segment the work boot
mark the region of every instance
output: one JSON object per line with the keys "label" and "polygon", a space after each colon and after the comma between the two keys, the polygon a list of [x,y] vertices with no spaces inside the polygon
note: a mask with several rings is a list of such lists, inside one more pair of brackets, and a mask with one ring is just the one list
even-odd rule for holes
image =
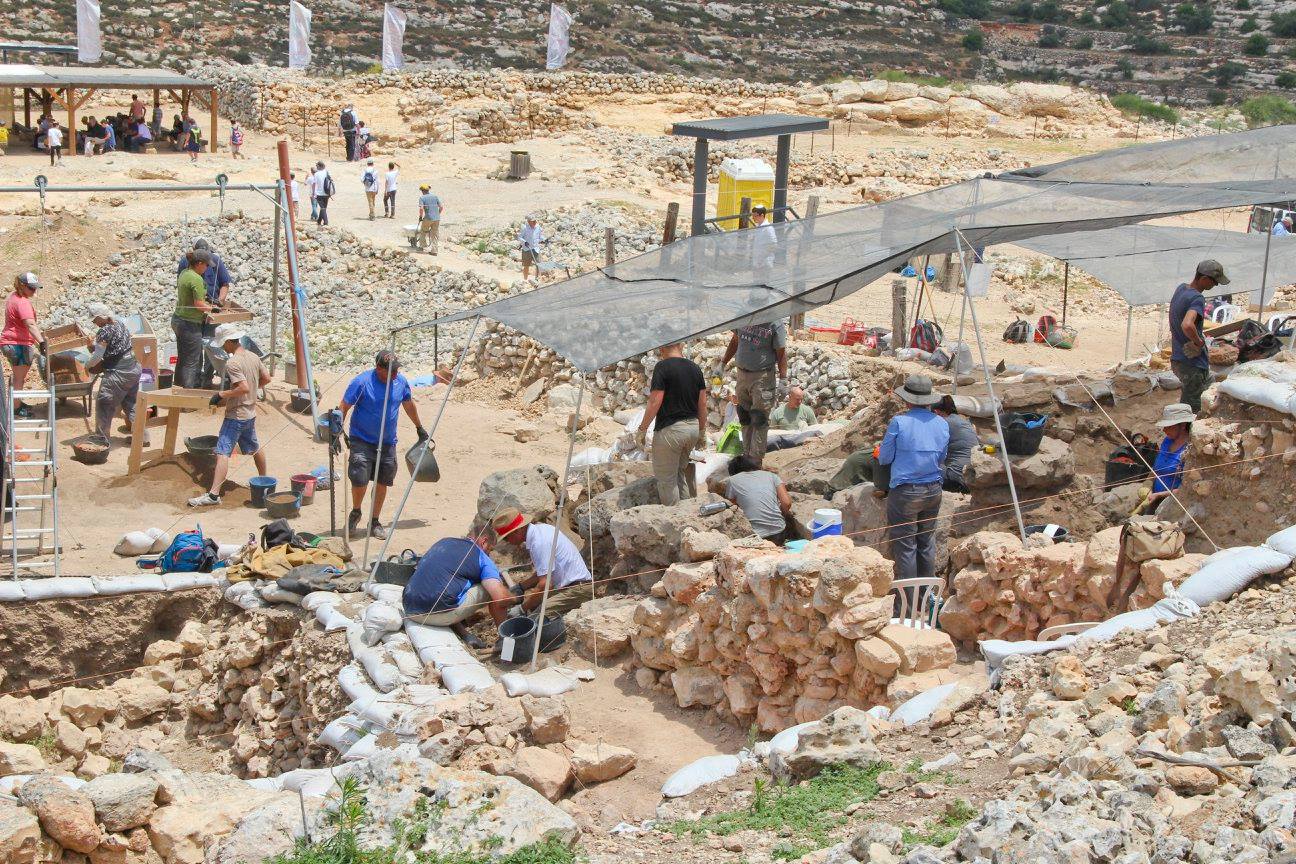
{"label": "work boot", "polygon": [[388,538],[388,530],[381,525],[378,519],[374,518],[371,522],[370,531],[370,536],[375,539],[384,540]]}
{"label": "work boot", "polygon": [[357,536],[358,526],[361,519],[362,513],[360,509],[353,509],[348,513],[347,524],[347,535],[353,538]]}

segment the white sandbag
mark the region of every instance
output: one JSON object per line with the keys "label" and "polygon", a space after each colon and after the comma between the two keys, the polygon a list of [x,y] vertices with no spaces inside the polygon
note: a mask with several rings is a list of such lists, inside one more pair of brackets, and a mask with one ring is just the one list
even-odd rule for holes
{"label": "white sandbag", "polygon": [[900,723],[906,726],[911,726],[928,718],[957,686],[957,682],[950,682],[929,689],[905,702],[893,711],[890,718],[891,722]]}
{"label": "white sandbag", "polygon": [[482,691],[494,686],[495,682],[490,673],[485,666],[478,662],[473,663],[447,666],[440,669],[442,684],[449,693],[454,694],[469,691]]}
{"label": "white sandbag", "polygon": [[895,352],[896,360],[907,361],[911,360],[926,363],[930,361],[931,357],[931,353],[921,349],[907,347],[898,349]]}
{"label": "white sandbag", "polygon": [[1267,546],[1244,546],[1222,550],[1208,557],[1197,571],[1186,579],[1178,588],[1178,594],[1189,599],[1202,606],[1227,599],[1243,589],[1252,581],[1262,575],[1277,573],[1289,566],[1293,560],[1292,556]]}
{"label": "white sandbag", "polygon": [[276,778],[284,791],[298,792],[307,797],[321,797],[340,787],[341,780],[350,772],[344,766],[328,769],[296,769],[285,773]]}
{"label": "white sandbag", "polygon": [[426,665],[434,665],[436,669],[450,662],[461,662],[465,659],[476,659],[467,654],[457,636],[448,627],[437,627],[419,624],[407,618],[404,623],[405,631],[408,635],[421,661]]}
{"label": "white sandbag", "polygon": [[988,670],[992,672],[1000,667],[1007,657],[1017,655],[1029,655],[1045,653],[1067,647],[1076,641],[1077,635],[1067,634],[1054,640],[1042,641],[1031,640],[1013,641],[997,639],[981,640],[978,645],[986,661]]}
{"label": "white sandbag", "polygon": [[245,781],[249,787],[262,791],[278,792],[282,790],[280,778],[276,777],[267,777],[263,778],[256,778],[246,779]]}
{"label": "white sandbag", "polygon": [[389,634],[383,638],[382,644],[403,676],[416,681],[422,676],[423,665],[419,660],[406,634],[402,632]]}
{"label": "white sandbag", "polygon": [[367,734],[360,719],[354,715],[345,714],[329,723],[321,732],[318,737],[319,742],[340,752],[344,752],[359,740]]}
{"label": "white sandbag", "polygon": [[372,756],[377,748],[375,735],[366,735],[354,744],[341,755],[344,762],[353,762],[367,759]]}
{"label": "white sandbag", "polygon": [[708,479],[713,475],[724,470],[733,457],[722,453],[708,453],[702,462],[694,462],[695,476],[695,481],[699,491],[703,489]]}
{"label": "white sandbag", "polygon": [[403,598],[404,586],[385,583],[370,583],[366,587],[366,593],[375,600],[386,603],[398,609],[403,609]]}
{"label": "white sandbag", "polygon": [[571,461],[571,470],[589,466],[605,464],[611,461],[613,451],[609,448],[589,447],[574,455]]}
{"label": "white sandbag", "polygon": [[981,419],[993,417],[997,409],[1003,405],[999,399],[992,400],[987,396],[975,396],[964,394],[956,394],[952,397],[960,414]]}
{"label": "white sandbag", "polygon": [[[36,775],[24,774],[19,774],[0,777],[0,793],[13,795],[15,789]],[[59,775],[54,778],[58,780],[68,787],[75,790],[85,785],[87,781],[70,775]]]}
{"label": "white sandbag", "polygon": [[520,672],[509,672],[503,674],[500,679],[500,682],[504,688],[507,695],[511,697],[519,697],[529,694],[529,684],[524,674]]}
{"label": "white sandbag", "polygon": [[97,596],[112,596],[132,593],[157,592],[165,590],[165,584],[162,575],[154,573],[112,577],[91,577],[95,587]]}
{"label": "white sandbag", "polygon": [[315,612],[321,605],[338,605],[342,600],[342,596],[335,592],[318,591],[311,592],[303,596],[300,602],[301,607],[308,611]]}
{"label": "white sandbag", "polygon": [[315,613],[316,618],[326,632],[332,632],[338,630],[345,629],[353,623],[352,619],[338,611],[334,606],[325,604],[316,608]]}
{"label": "white sandbag", "polygon": [[1271,360],[1261,360],[1241,365],[1226,379],[1218,384],[1219,391],[1239,400],[1269,408],[1282,413],[1296,414],[1296,372],[1291,364],[1277,363]]}
{"label": "white sandbag", "polygon": [[218,543],[217,548],[218,561],[227,561],[232,558],[243,549],[243,544],[234,544]]}
{"label": "white sandbag", "polygon": [[661,794],[667,798],[679,797],[690,794],[705,785],[711,784],[736,774],[741,764],[740,759],[733,755],[715,755],[701,758],[678,770],[667,779],[661,789]]}
{"label": "white sandbag", "polygon": [[27,600],[32,601],[51,599],[75,599],[96,596],[96,590],[92,579],[88,577],[56,577],[56,578],[20,580]]}
{"label": "white sandbag", "polygon": [[358,624],[352,624],[347,627],[347,639],[353,658],[361,664],[370,679],[378,690],[384,693],[392,691],[402,683],[402,677],[399,670],[394,664],[387,661],[384,652],[373,647],[365,645],[363,641],[363,627]]}
{"label": "white sandbag", "polygon": [[1100,641],[1104,641],[1127,629],[1138,631],[1154,629],[1167,620],[1158,611],[1155,606],[1115,616],[1087,630],[1083,635],[1088,638]]}
{"label": "white sandbag", "polygon": [[1296,558],[1296,524],[1271,535],[1263,545],[1283,554]]}
{"label": "white sandbag", "polygon": [[26,598],[21,585],[16,581],[8,580],[0,581],[0,602],[17,602],[24,601]]}
{"label": "white sandbag", "polygon": [[866,710],[866,714],[875,719],[882,721],[888,721],[891,717],[891,712],[890,708],[884,705],[878,705]]}
{"label": "white sandbag", "polygon": [[230,584],[225,590],[224,595],[226,600],[246,611],[262,608],[265,608],[266,604],[257,593],[257,583],[249,581]]}
{"label": "white sandbag", "polygon": [[365,609],[361,619],[363,644],[367,646],[376,646],[386,634],[393,633],[400,630],[403,624],[403,616],[400,609],[385,602],[375,601]]}
{"label": "white sandbag", "polygon": [[156,539],[145,531],[133,531],[123,534],[113,549],[114,554],[123,557],[134,557],[150,553]]}
{"label": "white sandbag", "polygon": [[257,590],[257,594],[268,603],[275,604],[287,604],[300,606],[303,596],[297,593],[280,588],[276,582],[269,582]]}
{"label": "white sandbag", "polygon": [[769,747],[771,755],[776,753],[785,756],[795,751],[799,740],[800,733],[813,726],[817,725],[819,721],[810,721],[810,722],[798,724],[783,730],[776,734],[769,742]]}
{"label": "white sandbag", "polygon": [[195,588],[210,587],[220,584],[224,581],[222,576],[216,574],[200,573],[169,573],[162,576],[164,586],[167,591],[175,591],[186,590]]}
{"label": "white sandbag", "polygon": [[149,554],[161,554],[170,544],[173,538],[171,534],[161,529],[151,527],[144,531],[152,540],[151,546],[148,550]]}
{"label": "white sandbag", "polygon": [[577,672],[562,667],[550,667],[534,673],[510,672],[501,677],[501,682],[509,696],[531,695],[536,696],[556,696],[576,688],[578,681]]}

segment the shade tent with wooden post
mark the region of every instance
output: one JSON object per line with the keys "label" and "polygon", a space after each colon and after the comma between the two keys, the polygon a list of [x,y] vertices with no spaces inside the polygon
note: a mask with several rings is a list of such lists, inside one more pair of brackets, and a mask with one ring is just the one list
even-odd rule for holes
{"label": "shade tent with wooden post", "polygon": [[[1253,181],[1255,164],[1296,166],[1296,127],[1274,127],[1231,135],[1192,139],[1115,151],[1107,180],[1062,179],[1073,162],[1082,161],[1081,172],[1102,176],[1100,155],[1032,169],[1032,176],[1017,173],[979,178],[917,195],[761,228],[775,233],[773,265],[764,242],[757,255],[753,230],[700,234],[574,278],[473,308],[391,330],[391,347],[404,332],[459,321],[492,318],[544,344],[579,370],[583,399],[586,376],[616,362],[667,345],[747,325],[771,322],[839,300],[923,254],[958,253],[966,268],[969,250],[1052,234],[1107,229],[1169,215],[1283,201],[1296,196],[1296,177]],[[975,336],[985,352],[971,294],[965,290]],[[391,545],[408,492],[407,488],[382,553]],[[1155,182],[1148,177],[1177,174],[1191,181]],[[1010,478],[1012,471],[1000,429],[1000,451]],[[1021,509],[1014,493],[1014,509],[1021,526]],[[564,490],[571,457],[561,476]],[[542,617],[548,595],[547,587],[540,606]]]}
{"label": "shade tent with wooden post", "polygon": [[[33,129],[32,108],[34,102],[44,111],[52,113],[57,107],[67,111],[67,125],[70,136],[77,131],[77,113],[95,93],[106,90],[152,93],[154,106],[160,105],[163,90],[180,104],[183,116],[188,116],[191,103],[195,102],[209,113],[208,139],[211,152],[216,152],[218,136],[218,95],[215,84],[163,69],[122,69],[91,67],[67,67],[18,64],[0,64],[0,99],[7,92],[12,100],[20,90],[23,95],[23,126]],[[10,114],[9,106],[0,109],[0,114]]]}

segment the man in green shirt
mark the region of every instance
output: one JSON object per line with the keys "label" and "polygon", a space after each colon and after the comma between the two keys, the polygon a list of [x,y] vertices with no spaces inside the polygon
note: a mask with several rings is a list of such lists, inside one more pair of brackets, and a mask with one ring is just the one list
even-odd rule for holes
{"label": "man in green shirt", "polygon": [[804,403],[804,390],[799,387],[792,387],[789,392],[786,403],[772,411],[769,418],[770,429],[790,431],[799,431],[817,424],[817,419],[812,409]]}
{"label": "man in green shirt", "polygon": [[171,323],[177,346],[177,359],[173,382],[177,387],[198,388],[203,350],[203,325],[207,315],[213,308],[207,300],[204,274],[211,262],[210,254],[206,250],[196,249],[187,253],[189,267],[180,273],[177,282],[177,300]]}

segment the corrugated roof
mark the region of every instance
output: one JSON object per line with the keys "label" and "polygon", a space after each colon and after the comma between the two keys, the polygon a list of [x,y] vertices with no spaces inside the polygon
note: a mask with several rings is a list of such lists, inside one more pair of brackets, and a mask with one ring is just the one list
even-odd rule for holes
{"label": "corrugated roof", "polygon": [[672,128],[672,135],[717,140],[731,140],[828,130],[829,124],[828,119],[785,114],[766,114],[764,115],[723,118],[675,123]]}
{"label": "corrugated roof", "polygon": [[167,88],[191,87],[212,88],[214,84],[165,69],[125,69],[90,67],[44,66],[25,64],[0,64],[0,86],[56,89],[68,87],[123,88],[137,87],[142,88],[160,87]]}

